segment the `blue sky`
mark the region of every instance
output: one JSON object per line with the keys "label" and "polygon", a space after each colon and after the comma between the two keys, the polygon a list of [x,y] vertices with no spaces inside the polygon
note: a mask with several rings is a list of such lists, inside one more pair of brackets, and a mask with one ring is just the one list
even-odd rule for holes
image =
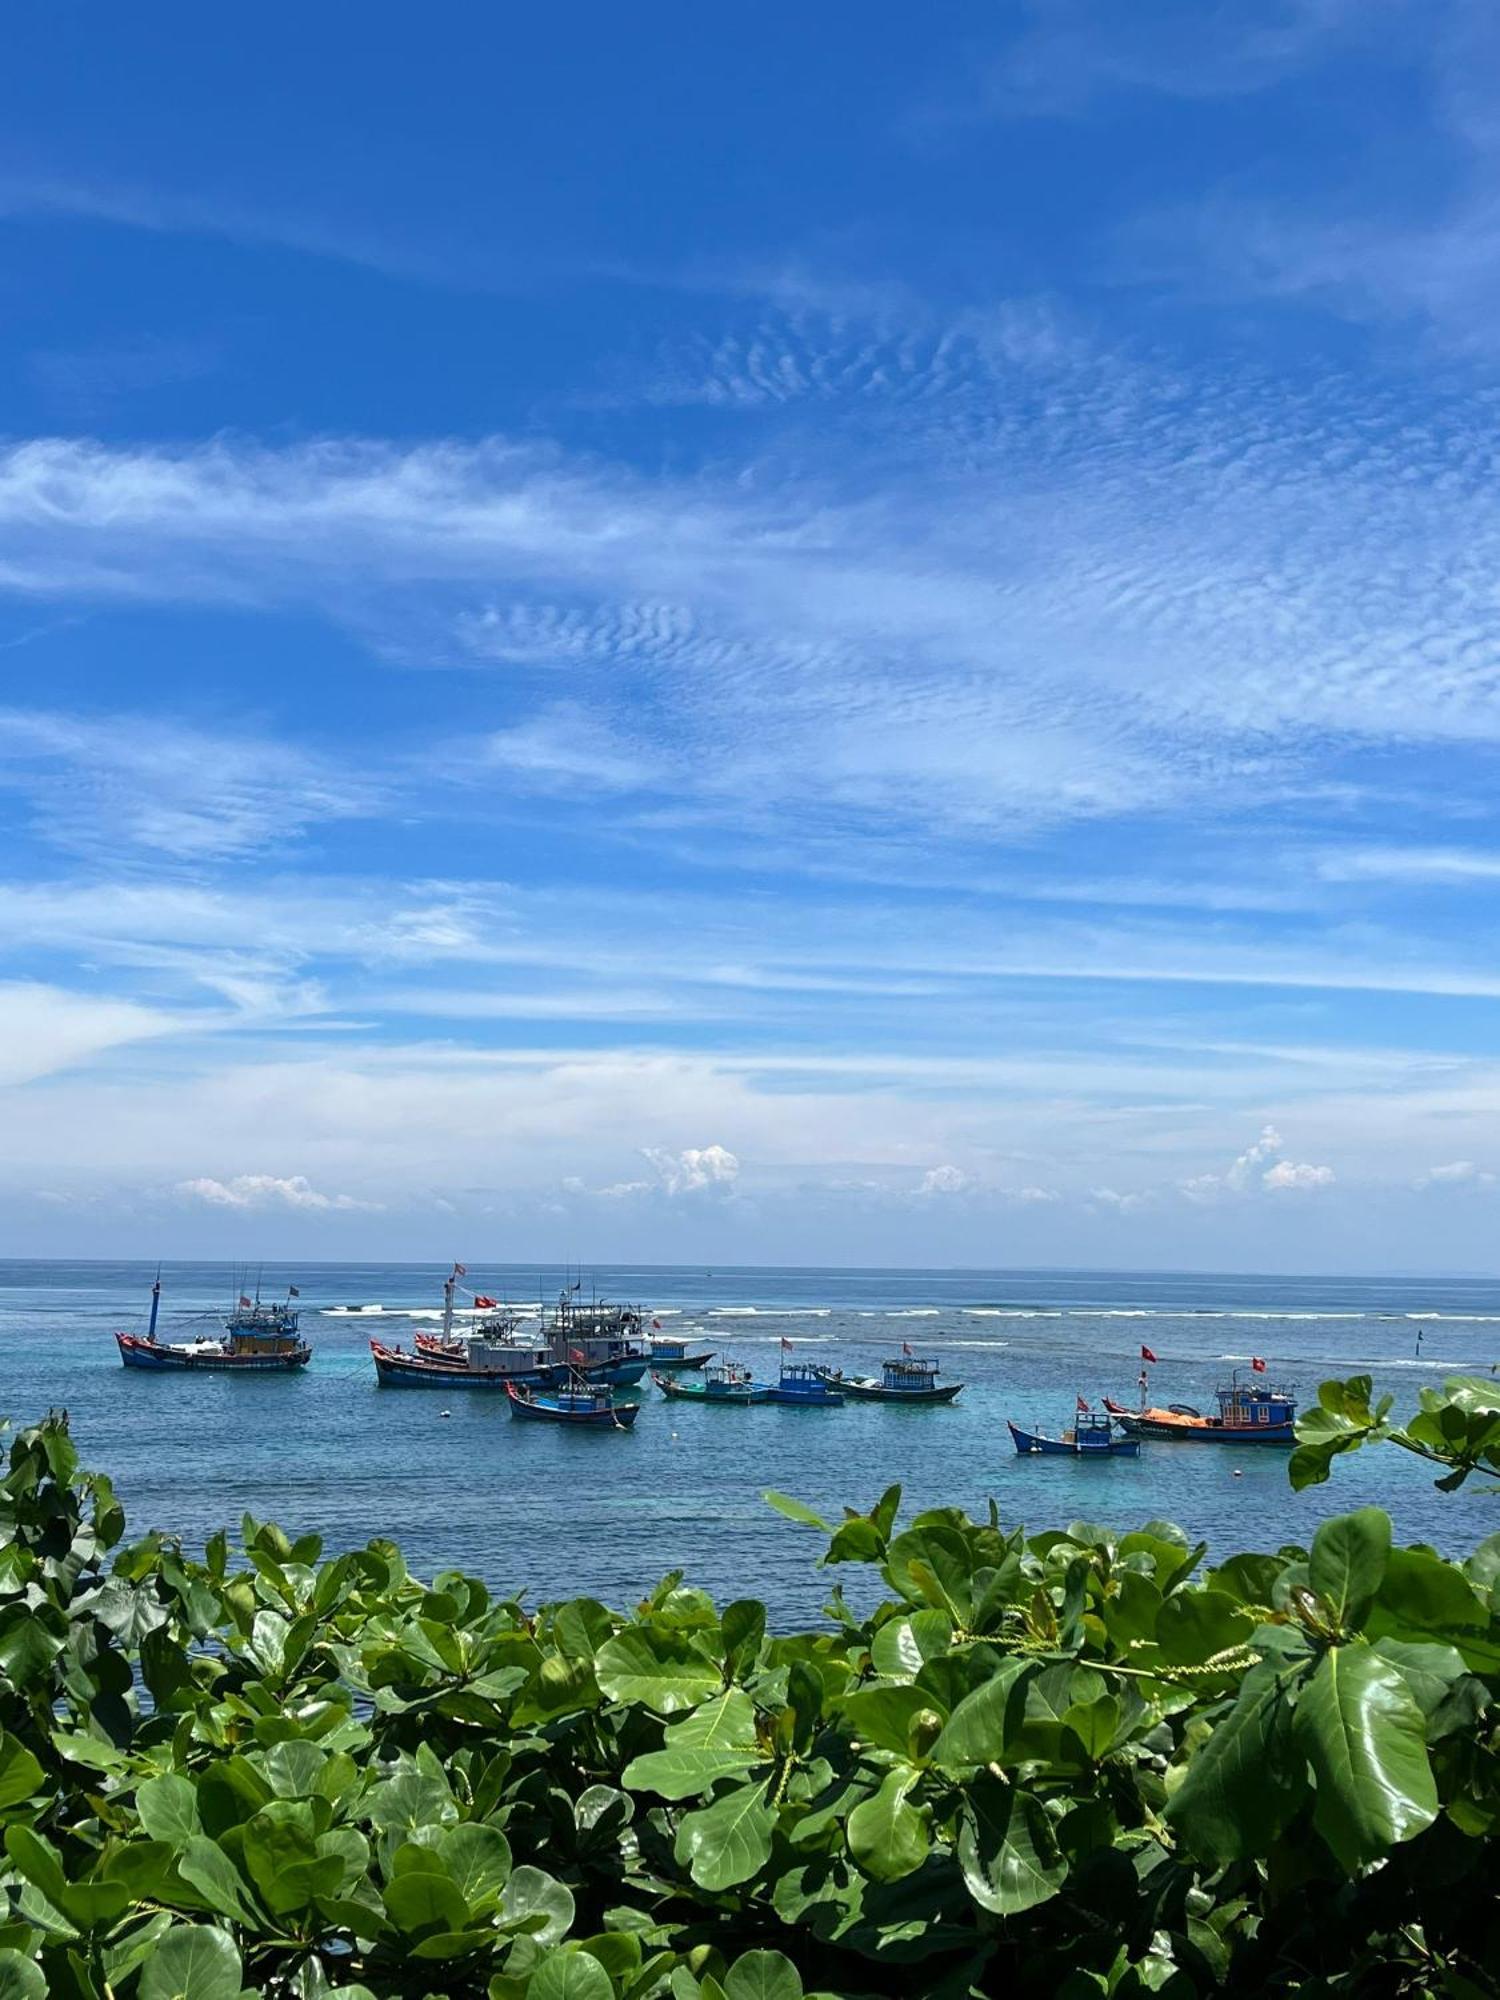
{"label": "blue sky", "polygon": [[1500,135],[1496,25],[1472,0],[1260,0],[1258,5],[1020,1],[1004,7],[522,10],[261,8],[251,23],[186,8],[33,10],[9,24],[0,93],[0,836],[0,1251],[1368,1269],[1500,1269],[1497,743],[1500,739]]}

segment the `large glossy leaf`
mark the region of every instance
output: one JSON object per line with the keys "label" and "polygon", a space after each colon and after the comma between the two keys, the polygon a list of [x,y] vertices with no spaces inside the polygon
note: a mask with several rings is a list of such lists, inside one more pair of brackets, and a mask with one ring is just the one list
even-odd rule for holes
{"label": "large glossy leaf", "polygon": [[894,1686],[865,1689],[843,1698],[840,1707],[854,1737],[862,1743],[901,1754],[907,1750],[910,1727],[914,1717],[932,1708],[934,1698],[924,1690],[906,1683]]}
{"label": "large glossy leaf", "polygon": [[1289,1758],[1291,1717],[1289,1689],[1297,1674],[1268,1661],[1245,1676],[1236,1701],[1191,1756],[1183,1780],[1171,1797],[1165,1813],[1194,1851],[1218,1863],[1267,1854],[1287,1821],[1295,1799],[1295,1781]]}
{"label": "large glossy leaf", "polygon": [[731,1967],[724,1982],[725,2000],[802,2000],[804,1990],[801,1978],[792,1962],[781,1953],[773,1950],[754,1950],[742,1954]]}
{"label": "large glossy leaf", "polygon": [[675,1845],[676,1858],[688,1866],[694,1881],[706,1889],[719,1890],[747,1880],[764,1866],[770,1854],[775,1815],[768,1803],[764,1783],[746,1783],[733,1788],[705,1808],[685,1815],[678,1828]]}
{"label": "large glossy leaf", "polygon": [[954,1622],[946,1613],[936,1610],[923,1610],[883,1622],[875,1633],[871,1648],[872,1662],[877,1672],[888,1678],[910,1678],[915,1676],[927,1661],[941,1654],[951,1642]]}
{"label": "large glossy leaf", "polygon": [[635,1625],[614,1636],[599,1649],[595,1659],[595,1673],[600,1687],[612,1701],[640,1703],[665,1716],[697,1705],[719,1690],[721,1679],[719,1668],[694,1647],[686,1633]]}
{"label": "large glossy leaf", "polygon": [[1357,1631],[1382,1584],[1391,1551],[1391,1525],[1389,1516],[1381,1509],[1369,1507],[1324,1521],[1316,1531],[1309,1556],[1309,1585],[1329,1609],[1341,1630]]}
{"label": "large glossy leaf", "polygon": [[967,1625],[972,1609],[972,1559],[962,1536],[953,1527],[938,1523],[914,1526],[891,1542],[883,1572],[892,1587],[909,1601],[942,1611],[959,1626]]}
{"label": "large glossy leaf", "polygon": [[541,1961],[531,1976],[526,1988],[527,2000],[613,2000],[614,1988],[609,1975],[599,1961],[589,1953],[570,1949],[566,1951],[551,1951]]}
{"label": "large glossy leaf", "polygon": [[42,1788],[44,1780],[42,1766],[31,1752],[14,1736],[0,1730],[0,1809],[14,1805],[33,1796]]}
{"label": "large glossy leaf", "polygon": [[48,1982],[40,1966],[31,1958],[14,1949],[0,1949],[0,2000],[45,2000],[48,1993]]}
{"label": "large glossy leaf", "polygon": [[899,1766],[888,1773],[876,1794],[853,1809],[846,1824],[849,1851],[866,1873],[883,1882],[900,1880],[920,1867],[931,1849],[924,1815],[911,1804],[908,1796],[921,1775],[911,1766]]}
{"label": "large glossy leaf", "polygon": [[510,1845],[504,1833],[494,1826],[465,1822],[442,1831],[435,1851],[460,1891],[471,1913],[489,1906],[492,1899],[497,1900],[511,1874],[512,1860]]}
{"label": "large glossy leaf", "polygon": [[502,1892],[500,1914],[503,1924],[520,1928],[538,1944],[547,1945],[555,1943],[565,1936],[573,1922],[574,1900],[567,1886],[546,1872],[528,1863],[514,1868]]}
{"label": "large glossy leaf", "polygon": [[1294,1717],[1294,1737],[1316,1777],[1315,1823],[1342,1865],[1351,1870],[1382,1858],[1392,1846],[1420,1832],[1435,1819],[1439,1801],[1426,1747],[1423,1714],[1397,1668],[1366,1646],[1332,1648],[1300,1693]]}
{"label": "large glossy leaf", "polygon": [[751,1698],[742,1689],[732,1689],[705,1702],[680,1719],[667,1725],[664,1735],[665,1744],[674,1748],[687,1747],[753,1749],[756,1744],[755,1708]]}
{"label": "large glossy leaf", "polygon": [[139,1786],[136,1795],[136,1806],[143,1828],[152,1839],[166,1842],[180,1850],[193,1835],[202,1831],[198,1813],[196,1788],[189,1779],[176,1774],[167,1774],[149,1780]]}
{"label": "large glossy leaf", "polygon": [[757,1751],[691,1746],[671,1746],[633,1759],[625,1768],[621,1781],[630,1789],[648,1791],[673,1801],[701,1795],[721,1779],[742,1775],[763,1759]]}
{"label": "large glossy leaf", "polygon": [[959,1818],[957,1853],[968,1893],[984,1908],[1002,1915],[1016,1915],[1055,1897],[1066,1878],[1068,1864],[1061,1855],[1043,1805],[1034,1795],[1020,1790],[984,1772],[968,1788]]}
{"label": "large glossy leaf", "polygon": [[949,1769],[963,1769],[1002,1760],[1024,1714],[1027,1684],[1035,1676],[1035,1668],[1028,1662],[1012,1658],[1004,1662],[979,1686],[957,1703],[930,1751],[932,1761]]}
{"label": "large glossy leaf", "polygon": [[237,2000],[242,1984],[240,1955],[226,1931],[207,1925],[175,1928],[166,1934],[146,1961],[138,1986],[139,2000]]}

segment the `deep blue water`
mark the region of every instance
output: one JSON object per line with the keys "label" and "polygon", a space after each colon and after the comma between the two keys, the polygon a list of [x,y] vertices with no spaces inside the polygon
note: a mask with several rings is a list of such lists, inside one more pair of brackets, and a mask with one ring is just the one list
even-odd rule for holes
{"label": "deep blue water", "polygon": [[[1040,1528],[1083,1517],[1125,1526],[1173,1518],[1220,1553],[1307,1539],[1321,1516],[1375,1500],[1393,1512],[1398,1537],[1463,1551],[1500,1525],[1500,1501],[1477,1490],[1439,1496],[1423,1466],[1392,1449],[1365,1452],[1339,1466],[1329,1486],[1294,1496],[1282,1451],[1145,1446],[1138,1461],[1017,1460],[1003,1419],[1057,1429],[1069,1420],[1076,1394],[1134,1400],[1142,1342],[1157,1352],[1152,1399],[1210,1406],[1215,1384],[1255,1353],[1310,1400],[1320,1379],[1364,1370],[1408,1405],[1420,1384],[1500,1360],[1500,1282],[1043,1272],[598,1268],[584,1288],[640,1302],[663,1323],[774,1375],[783,1335],[803,1357],[871,1369],[906,1341],[969,1385],[954,1407],[710,1410],[665,1404],[651,1390],[634,1432],[579,1435],[512,1423],[503,1396],[378,1389],[368,1351],[369,1334],[410,1343],[413,1310],[437,1316],[443,1270],[409,1265],[307,1265],[263,1270],[265,1295],[298,1283],[314,1360],[297,1378],[159,1377],[121,1369],[111,1331],[143,1326],[152,1267],[142,1264],[0,1262],[0,1410],[20,1422],[65,1404],[86,1460],[114,1477],[136,1532],[155,1526],[195,1542],[249,1510],[344,1549],[380,1533],[398,1538],[417,1573],[459,1565],[534,1598],[588,1592],[624,1604],[674,1566],[721,1597],[763,1595],[784,1618],[814,1616],[835,1573],[816,1573],[817,1538],[769,1511],[761,1491],[781,1487],[825,1511],[870,1503],[891,1480],[903,1483],[909,1506],[954,1503]],[[224,1265],[165,1266],[163,1332],[168,1339],[211,1328],[185,1323],[229,1304],[235,1277]],[[562,1274],[471,1264],[468,1285],[523,1305],[556,1293]]]}

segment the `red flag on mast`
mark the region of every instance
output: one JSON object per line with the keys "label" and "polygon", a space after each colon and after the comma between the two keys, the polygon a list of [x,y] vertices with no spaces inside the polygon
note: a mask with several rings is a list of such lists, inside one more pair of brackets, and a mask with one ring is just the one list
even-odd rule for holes
{"label": "red flag on mast", "polygon": [[1157,1355],[1148,1347],[1143,1344],[1140,1350],[1140,1356],[1143,1361],[1152,1363],[1156,1363],[1158,1359]]}
{"label": "red flag on mast", "polygon": [[1090,1412],[1091,1407],[1088,1401],[1080,1395],[1076,1399],[1077,1410],[1082,1413],[1086,1413]]}
{"label": "red flag on mast", "polygon": [[793,1343],[791,1339],[784,1336],[780,1338],[780,1346],[783,1351],[792,1351],[793,1347]]}
{"label": "red flag on mast", "polygon": [[1267,1362],[1262,1357],[1251,1357],[1251,1364],[1252,1370],[1257,1373],[1263,1374],[1267,1372]]}
{"label": "red flag on mast", "polygon": [[913,1351],[908,1342],[903,1341],[901,1348],[903,1356],[912,1357]]}

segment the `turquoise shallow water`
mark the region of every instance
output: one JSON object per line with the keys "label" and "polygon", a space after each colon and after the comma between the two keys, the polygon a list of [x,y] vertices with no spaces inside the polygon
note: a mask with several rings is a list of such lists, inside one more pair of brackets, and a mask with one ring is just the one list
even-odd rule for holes
{"label": "turquoise shallow water", "polygon": [[[838,1411],[694,1409],[648,1397],[634,1432],[579,1435],[512,1423],[502,1397],[378,1389],[367,1349],[370,1335],[404,1342],[440,1305],[441,1268],[404,1265],[305,1265],[263,1271],[266,1296],[298,1283],[314,1361],[298,1378],[157,1377],[121,1369],[111,1331],[143,1326],[152,1267],[142,1264],[0,1262],[0,1409],[19,1422],[65,1404],[86,1459],[114,1476],[136,1531],[157,1526],[195,1542],[248,1509],[341,1548],[391,1534],[419,1573],[457,1564],[534,1598],[584,1592],[625,1603],[673,1566],[720,1596],[763,1595],[783,1618],[814,1617],[831,1579],[811,1568],[818,1541],[769,1511],[760,1494],[777,1486],[826,1511],[870,1503],[888,1482],[901,1481],[910,1506],[955,1503],[1039,1528],[1083,1517],[1129,1527],[1156,1516],[1177,1520],[1220,1553],[1307,1539],[1321,1515],[1375,1500],[1392,1511],[1398,1536],[1462,1551],[1500,1525],[1500,1501],[1477,1490],[1438,1496],[1421,1466],[1392,1450],[1362,1453],[1313,1494],[1292,1495],[1282,1452],[1146,1445],[1137,1461],[1017,1460],[1003,1420],[1060,1428],[1080,1394],[1133,1400],[1142,1342],[1157,1352],[1152,1399],[1210,1406],[1215,1383],[1257,1353],[1310,1399],[1322,1378],[1365,1370],[1409,1404],[1419,1384],[1500,1360],[1500,1282],[973,1271],[598,1269],[585,1288],[638,1301],[663,1322],[774,1376],[783,1335],[802,1357],[871,1370],[905,1340],[969,1385],[954,1407],[916,1410],[851,1404]],[[223,1265],[165,1266],[163,1335],[184,1338],[188,1321],[228,1304],[235,1280]],[[559,1274],[471,1264],[469,1286],[531,1305],[560,1286]]]}

